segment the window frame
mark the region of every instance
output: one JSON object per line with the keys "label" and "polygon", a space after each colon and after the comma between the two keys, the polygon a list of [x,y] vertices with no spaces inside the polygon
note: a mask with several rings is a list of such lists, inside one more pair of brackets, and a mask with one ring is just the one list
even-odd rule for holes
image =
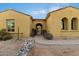
{"label": "window frame", "polygon": [[[15,32],[15,19],[6,19],[6,27],[8,32]],[[13,21],[13,23],[14,23],[12,28],[9,29],[8,23],[9,21]]]}
{"label": "window frame", "polygon": [[[61,19],[61,30],[68,30],[68,19],[69,18],[65,17]],[[66,28],[65,29],[65,27],[66,27]]]}
{"label": "window frame", "polygon": [[[71,30],[78,30],[78,18],[77,17],[73,17],[71,20]],[[75,24],[75,28],[74,26]],[[73,21],[73,22],[72,23],[72,21]]]}

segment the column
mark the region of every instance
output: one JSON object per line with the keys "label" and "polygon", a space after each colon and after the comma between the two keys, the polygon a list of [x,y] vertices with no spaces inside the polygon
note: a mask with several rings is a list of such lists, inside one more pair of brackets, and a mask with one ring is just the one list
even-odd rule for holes
{"label": "column", "polygon": [[71,19],[68,19],[68,30],[71,30]]}

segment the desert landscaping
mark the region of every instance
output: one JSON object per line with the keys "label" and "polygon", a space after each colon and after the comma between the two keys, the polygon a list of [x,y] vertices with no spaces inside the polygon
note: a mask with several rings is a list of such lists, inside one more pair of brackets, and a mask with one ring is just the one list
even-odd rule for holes
{"label": "desert landscaping", "polygon": [[0,41],[0,56],[15,56],[16,54],[22,46],[25,40],[22,40],[12,39],[10,40],[4,41]]}
{"label": "desert landscaping", "polygon": [[[46,40],[41,36],[37,36],[32,38],[34,40],[35,40],[34,46],[29,53],[29,56],[79,56],[79,42],[78,44],[79,40],[78,39],[72,40]],[[19,48],[22,48],[23,45],[28,38],[23,38],[19,40],[15,39],[13,39],[5,41],[0,41],[0,56],[16,56],[17,52],[21,49]]]}
{"label": "desert landscaping", "polygon": [[[44,40],[43,36],[41,39],[36,39],[35,47],[32,49],[32,55],[37,56],[79,56],[79,51],[78,53],[79,49],[79,42],[78,44],[79,40],[78,39],[72,40],[67,39],[69,40]],[[39,36],[39,38],[40,38],[40,37]]]}

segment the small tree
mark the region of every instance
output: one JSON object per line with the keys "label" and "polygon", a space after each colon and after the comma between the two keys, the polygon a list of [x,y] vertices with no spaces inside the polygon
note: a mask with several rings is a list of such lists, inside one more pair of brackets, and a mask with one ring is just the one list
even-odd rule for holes
{"label": "small tree", "polygon": [[0,32],[0,40],[8,40],[12,38],[12,35],[11,37],[10,33],[7,32],[6,29],[2,29]]}

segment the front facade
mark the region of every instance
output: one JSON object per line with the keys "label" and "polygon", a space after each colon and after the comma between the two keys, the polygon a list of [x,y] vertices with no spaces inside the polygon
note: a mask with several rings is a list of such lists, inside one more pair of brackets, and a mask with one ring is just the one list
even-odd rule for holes
{"label": "front facade", "polygon": [[47,20],[47,28],[48,32],[49,32],[56,37],[60,37],[58,36],[65,37],[78,37],[79,35],[79,9],[77,8],[72,7],[70,6],[71,7],[67,7],[54,11],[49,13],[49,16]]}
{"label": "front facade", "polygon": [[19,34],[21,34],[21,37],[29,37],[31,35],[32,29],[37,29],[37,26],[40,25],[41,26],[41,30],[45,30],[50,33],[55,37],[78,37],[79,35],[79,9],[74,7],[70,7],[72,6],[68,7],[67,7],[60,9],[57,10],[49,13],[46,19],[32,19],[32,17],[30,15],[24,14],[20,12],[13,10],[9,9],[11,10],[7,10],[5,11],[0,13],[0,30],[3,29],[5,29],[10,33],[14,35],[15,33],[15,36],[18,32],[19,29]]}

